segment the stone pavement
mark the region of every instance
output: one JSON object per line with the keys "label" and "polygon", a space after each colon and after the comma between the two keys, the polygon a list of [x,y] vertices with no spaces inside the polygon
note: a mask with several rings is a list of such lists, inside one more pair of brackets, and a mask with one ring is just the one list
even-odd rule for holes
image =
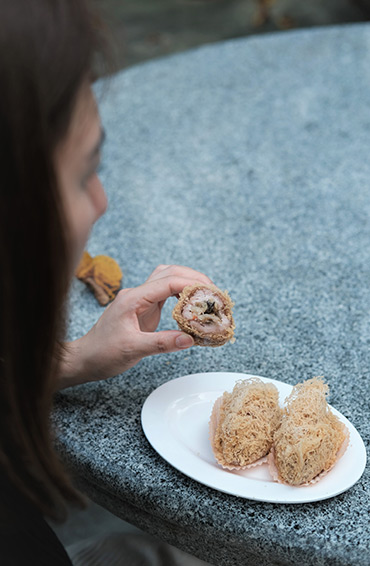
{"label": "stone pavement", "polygon": [[307,1],[289,0],[95,0],[109,26],[117,69],[129,66],[150,59],[181,51],[204,44],[232,38],[296,28],[366,21],[370,19],[370,0],[311,0]]}

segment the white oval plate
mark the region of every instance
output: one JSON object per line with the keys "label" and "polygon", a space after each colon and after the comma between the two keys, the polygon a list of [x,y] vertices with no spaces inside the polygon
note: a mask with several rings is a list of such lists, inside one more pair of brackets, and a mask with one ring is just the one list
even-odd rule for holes
{"label": "white oval plate", "polygon": [[[236,381],[250,377],[260,377],[246,374],[217,372],[187,375],[170,381],[160,386],[149,395],[142,408],[141,419],[144,432],[152,447],[171,465],[194,480],[222,492],[253,500],[277,503],[302,503],[318,501],[333,497],[347,490],[357,482],[363,473],[366,463],[366,452],[364,444],[359,434],[352,424],[340,413],[331,406],[332,411],[347,426],[350,433],[350,441],[346,452],[329,473],[321,480],[315,484],[307,487],[290,487],[272,481],[266,464],[246,471],[228,471],[221,468],[215,461],[209,440],[208,425],[213,403],[225,391],[231,391]],[[292,389],[291,385],[260,376],[263,381],[272,383],[278,388],[281,404]]]}

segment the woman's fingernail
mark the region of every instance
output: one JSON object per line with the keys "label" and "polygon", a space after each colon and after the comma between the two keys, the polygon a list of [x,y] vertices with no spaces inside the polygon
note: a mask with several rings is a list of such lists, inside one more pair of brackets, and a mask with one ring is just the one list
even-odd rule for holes
{"label": "woman's fingernail", "polygon": [[191,347],[194,343],[194,341],[192,337],[186,334],[181,334],[176,338],[175,343],[178,348],[182,348],[182,349]]}

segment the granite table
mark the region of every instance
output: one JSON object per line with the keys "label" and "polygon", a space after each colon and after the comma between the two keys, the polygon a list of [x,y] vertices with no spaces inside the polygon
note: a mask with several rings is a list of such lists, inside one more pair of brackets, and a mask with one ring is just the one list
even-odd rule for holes
{"label": "granite table", "polygon": [[[257,374],[292,384],[315,375],[324,375],[331,388],[330,402],[355,425],[369,450],[370,344],[370,26],[352,25],[262,36],[219,43],[131,68],[96,86],[107,140],[101,174],[111,203],[107,213],[95,226],[88,247],[91,254],[107,253],[117,259],[124,271],[124,287],[138,286],[159,263],[187,265],[206,273],[222,288],[227,288],[235,302],[236,343],[215,349],[199,348],[145,359],[129,372],[107,381],[70,388],[57,395],[54,417],[58,432],[57,447],[83,492],[118,516],[215,565],[369,566],[370,562],[370,468],[350,490],[334,498],[302,505],[264,503],[228,495],[195,482],[175,469],[158,455],[143,435],[140,418],[143,402],[156,387],[174,378],[198,372],[223,371]],[[103,311],[92,295],[77,279],[72,286],[68,336],[73,339],[87,331]],[[160,329],[175,328],[171,313],[175,299],[165,305]]]}

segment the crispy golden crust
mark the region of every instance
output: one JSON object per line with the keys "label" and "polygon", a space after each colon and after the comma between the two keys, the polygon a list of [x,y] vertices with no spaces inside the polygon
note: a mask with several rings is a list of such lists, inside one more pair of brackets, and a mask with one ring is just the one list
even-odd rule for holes
{"label": "crispy golden crust", "polygon": [[[227,291],[222,291],[214,285],[200,285],[186,286],[180,295],[178,302],[174,308],[172,314],[173,317],[182,331],[192,336],[196,345],[203,346],[217,347],[225,344],[230,341],[234,342],[234,335],[235,325],[232,314],[232,309],[234,305]],[[183,310],[190,302],[195,292],[204,290],[209,290],[222,301],[222,314],[229,320],[229,326],[218,332],[208,332],[203,330],[200,324],[195,329],[193,321],[185,318],[183,314]],[[206,330],[206,326],[203,328]]]}
{"label": "crispy golden crust", "polygon": [[121,286],[122,272],[117,262],[111,257],[104,255],[100,255],[93,257],[86,251],[85,251],[77,268],[76,273],[76,277],[83,281],[86,285],[92,289],[98,302],[103,306],[115,298]]}
{"label": "crispy golden crust", "polygon": [[279,406],[279,397],[277,389],[273,384],[264,382],[257,378],[250,378],[236,383],[232,393],[226,392],[216,402],[211,416],[210,427],[211,444],[217,462],[224,467],[229,468],[247,467],[257,462],[269,453],[273,440],[273,436],[281,421],[281,410]]}
{"label": "crispy golden crust", "polygon": [[296,486],[310,483],[316,477],[332,468],[341,453],[341,448],[347,437],[347,430],[345,426],[331,411],[326,401],[328,387],[321,378],[314,378],[295,386],[291,394],[287,399],[281,426],[274,435],[274,464],[277,470],[279,480],[290,485]]}

